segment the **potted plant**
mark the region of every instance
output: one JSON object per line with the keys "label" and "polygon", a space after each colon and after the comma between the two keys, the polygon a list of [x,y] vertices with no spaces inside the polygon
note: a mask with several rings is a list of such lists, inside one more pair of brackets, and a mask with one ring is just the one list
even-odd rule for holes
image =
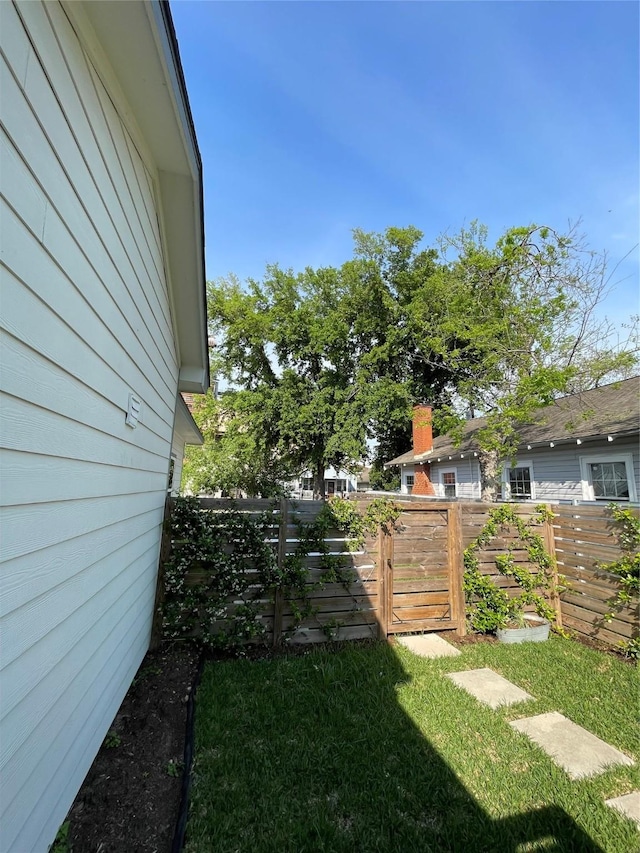
{"label": "potted plant", "polygon": [[496,629],[496,637],[500,642],[511,644],[526,642],[542,642],[548,639],[551,624],[549,619],[539,613],[525,612],[522,597],[518,596],[510,601],[507,608],[507,613],[501,624]]}

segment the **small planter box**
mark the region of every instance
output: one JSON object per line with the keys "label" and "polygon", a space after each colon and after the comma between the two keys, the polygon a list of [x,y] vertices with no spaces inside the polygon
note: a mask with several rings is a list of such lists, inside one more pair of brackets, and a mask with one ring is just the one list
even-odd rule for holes
{"label": "small planter box", "polygon": [[542,642],[548,639],[550,628],[550,622],[534,614],[527,614],[525,619],[539,624],[526,626],[521,628],[499,628],[496,632],[497,637],[500,642],[510,644],[528,642]]}

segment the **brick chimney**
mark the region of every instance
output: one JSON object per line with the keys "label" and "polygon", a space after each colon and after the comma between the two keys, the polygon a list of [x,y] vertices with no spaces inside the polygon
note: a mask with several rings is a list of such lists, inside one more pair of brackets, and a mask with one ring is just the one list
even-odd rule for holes
{"label": "brick chimney", "polygon": [[432,450],[433,446],[432,427],[432,406],[425,404],[421,404],[413,406],[412,434],[413,440],[413,450],[416,455]]}
{"label": "brick chimney", "polygon": [[[432,406],[424,404],[420,404],[413,407],[412,433],[413,437],[413,450],[415,455],[419,455],[433,449],[432,424]],[[416,495],[435,495],[435,490],[431,480],[431,467],[428,463],[416,463],[414,469],[414,483],[411,494]]]}

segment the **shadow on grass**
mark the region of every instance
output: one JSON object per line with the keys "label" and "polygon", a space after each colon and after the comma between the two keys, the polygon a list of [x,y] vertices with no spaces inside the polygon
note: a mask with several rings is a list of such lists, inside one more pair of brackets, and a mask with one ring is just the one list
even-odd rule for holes
{"label": "shadow on grass", "polygon": [[262,661],[213,662],[207,665],[197,698],[196,757],[186,850],[192,853],[236,851],[298,853],[337,851],[408,853],[415,851],[442,851],[520,853],[527,851],[602,853],[602,849],[559,807],[549,806],[499,820],[488,815],[399,705],[395,688],[409,679],[392,647],[383,643],[330,652],[317,652]]}

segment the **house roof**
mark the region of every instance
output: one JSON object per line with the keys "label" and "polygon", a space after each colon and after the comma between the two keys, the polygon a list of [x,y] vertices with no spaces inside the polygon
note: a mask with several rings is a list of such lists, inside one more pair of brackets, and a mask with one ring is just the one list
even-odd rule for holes
{"label": "house roof", "polygon": [[[547,446],[552,442],[556,444],[594,441],[605,436],[617,437],[640,434],[640,376],[558,399],[549,406],[539,409],[534,421],[519,425],[520,449]],[[486,417],[470,419],[466,422],[461,443],[457,445],[446,435],[433,439],[433,449],[426,453],[416,454],[411,450],[386,463],[384,467],[423,461],[434,461],[478,450],[477,432],[486,425]]]}
{"label": "house roof", "polygon": [[186,444],[197,445],[202,445],[204,441],[203,435],[194,419],[186,402],[183,397],[188,396],[179,394],[177,400],[176,415],[175,420],[174,431]]}
{"label": "house roof", "polygon": [[168,0],[134,0],[115,4],[109,0],[94,0],[92,2],[64,4],[68,13],[85,35],[85,42],[89,49],[106,58],[113,73],[112,85],[119,89],[127,104],[126,121],[137,128],[157,169],[156,193],[171,300],[175,335],[179,356],[179,391],[204,393],[209,385],[209,362],[207,340],[202,174],[202,166]]}

